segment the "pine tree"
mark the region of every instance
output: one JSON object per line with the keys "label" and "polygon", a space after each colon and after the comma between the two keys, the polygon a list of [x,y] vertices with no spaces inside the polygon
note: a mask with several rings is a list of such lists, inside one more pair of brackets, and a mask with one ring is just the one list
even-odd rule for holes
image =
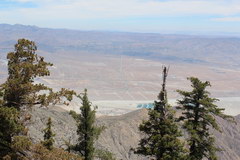
{"label": "pine tree", "polygon": [[98,127],[94,125],[96,117],[95,116],[96,110],[91,108],[91,102],[88,100],[87,91],[85,88],[83,95],[79,95],[78,97],[80,98],[82,102],[82,106],[80,108],[81,114],[79,114],[78,128],[77,133],[79,137],[78,139],[78,143],[75,147],[74,150],[75,150],[81,154],[84,158],[86,160],[93,160],[94,156],[95,149],[94,145],[94,141],[97,140],[100,134],[103,129],[103,127]]}
{"label": "pine tree", "polygon": [[[23,126],[25,126],[25,122],[29,120],[31,116],[28,113],[28,109],[36,105],[47,106],[51,104],[55,104],[61,102],[61,99],[64,98],[69,101],[72,100],[72,97],[76,92],[65,89],[62,89],[57,92],[53,92],[53,90],[43,84],[38,84],[34,83],[35,78],[46,76],[49,76],[50,74],[48,67],[52,66],[52,64],[44,61],[43,57],[39,56],[35,53],[37,49],[35,42],[24,39],[19,39],[17,43],[13,52],[8,53],[7,57],[8,61],[8,77],[5,83],[0,85],[0,104],[1,110],[0,119],[3,119],[0,122],[0,127],[2,127],[0,131],[0,138],[2,143],[0,143],[1,153],[5,153],[6,155],[11,152],[19,152],[13,149],[11,145],[14,139],[14,136],[18,136],[17,140],[18,139],[27,134],[27,129]],[[7,128],[6,130],[2,130],[2,128]],[[64,100],[63,103],[68,104]],[[27,138],[23,137],[22,140]]]}
{"label": "pine tree", "polygon": [[8,53],[7,57],[8,61],[8,77],[7,81],[3,84],[4,92],[4,101],[6,102],[5,106],[11,107],[15,107],[16,109],[20,109],[23,105],[27,105],[31,103],[35,103],[37,97],[36,93],[42,90],[46,90],[48,88],[41,84],[33,84],[35,77],[47,76],[50,74],[47,67],[52,65],[52,64],[45,62],[43,57],[38,57],[35,53],[37,48],[34,42],[24,39],[20,39],[15,46],[15,51]]}
{"label": "pine tree", "polygon": [[0,106],[0,159],[1,159],[5,156],[14,152],[14,150],[12,147],[12,137],[17,136],[19,132],[20,132],[23,130],[23,126],[20,124],[18,122],[19,111],[12,107],[8,107]]}
{"label": "pine tree", "polygon": [[54,141],[53,137],[56,135],[52,132],[52,121],[50,117],[48,118],[47,127],[43,130],[44,134],[44,141],[42,142],[43,146],[45,146],[48,150],[52,150],[53,149],[53,145],[55,141]]}
{"label": "pine tree", "polygon": [[[7,57],[8,61],[8,77],[6,82],[0,86],[0,91],[3,91],[3,98],[4,106],[13,107],[19,110],[23,109],[22,110],[37,104],[47,106],[51,103],[55,104],[60,101],[60,97],[64,96],[69,100],[71,100],[72,96],[75,92],[64,89],[58,92],[53,92],[53,90],[43,84],[35,84],[34,82],[35,78],[49,76],[50,74],[48,67],[52,66],[52,64],[48,62],[45,62],[43,57],[39,56],[35,53],[37,49],[37,47],[34,42],[24,39],[19,39],[17,44],[15,46],[15,51],[8,53]],[[43,92],[45,94],[39,94]]]}
{"label": "pine tree", "polygon": [[214,138],[212,134],[210,134],[209,129],[211,127],[216,130],[221,131],[215,119],[215,116],[218,116],[224,119],[232,120],[232,117],[224,114],[223,111],[225,109],[219,108],[217,105],[213,104],[219,100],[211,97],[210,99],[210,93],[205,88],[211,86],[209,81],[203,82],[198,79],[199,78],[191,77],[187,79],[190,80],[192,84],[191,85],[193,89],[191,92],[179,90],[177,92],[184,97],[180,100],[178,100],[178,104],[181,106],[177,108],[183,110],[182,116],[179,118],[184,122],[183,126],[187,131],[189,136],[188,141],[190,153],[189,151],[189,160],[201,160],[205,158],[212,160],[217,160],[216,153],[219,149],[214,145]]}
{"label": "pine tree", "polygon": [[167,101],[167,92],[165,88],[166,87],[167,69],[165,66],[163,69],[163,80],[162,89],[158,97],[159,100],[154,102],[154,109],[149,109],[148,116],[149,114],[149,120],[145,121],[139,126],[139,130],[145,134],[145,137],[141,139],[138,147],[134,153],[144,155],[146,156],[153,157],[157,160],[183,160],[186,158],[185,155],[184,143],[179,139],[181,133],[175,121],[175,113],[172,108]]}
{"label": "pine tree", "polygon": [[8,107],[4,106],[3,95],[4,95],[3,91],[0,91],[0,159],[3,159],[4,157],[12,155],[14,153],[14,149],[12,147],[12,137],[16,136],[22,131],[24,127],[20,124],[18,120],[19,114],[20,114],[18,110],[13,107]]}

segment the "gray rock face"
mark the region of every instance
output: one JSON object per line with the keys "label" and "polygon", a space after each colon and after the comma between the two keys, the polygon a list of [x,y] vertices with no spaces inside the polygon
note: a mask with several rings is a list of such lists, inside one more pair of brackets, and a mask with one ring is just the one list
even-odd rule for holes
{"label": "gray rock face", "polygon": [[[143,160],[147,158],[145,158],[134,154],[129,150],[136,147],[141,136],[140,132],[138,131],[138,127],[142,120],[147,118],[147,111],[143,109],[144,110],[138,110],[124,115],[118,116],[108,116],[100,117],[96,120],[98,125],[104,125],[106,128],[100,137],[96,144],[97,147],[106,149],[114,153],[117,159],[130,160]],[[54,108],[45,109],[41,108],[37,108],[32,111],[32,119],[29,125],[29,135],[34,142],[38,142],[42,140],[43,136],[42,131],[47,121],[48,117],[51,117],[53,122],[53,130],[56,134],[55,141],[55,145],[59,147],[64,147],[64,140],[69,140],[73,144],[77,142],[76,128],[76,124],[74,120],[65,110],[56,107]],[[240,115],[235,117],[237,124],[227,122],[219,118],[217,120],[219,124],[222,129],[222,133],[214,131],[213,132],[216,138],[216,143],[223,151],[218,153],[219,160],[236,160],[240,159]]]}
{"label": "gray rock face", "polygon": [[140,160],[145,159],[141,157],[134,154],[130,151],[131,149],[136,147],[141,136],[140,132],[138,131],[138,127],[142,120],[147,118],[147,110],[143,109],[144,110],[138,110],[124,115],[118,116],[111,116],[102,117],[98,118],[98,124],[100,124],[106,126],[107,128],[101,135],[97,143],[97,146],[101,146],[104,147],[115,154],[115,155],[118,159],[129,160],[136,160],[136,159]]}
{"label": "gray rock face", "polygon": [[77,129],[75,120],[69,115],[69,113],[62,109],[57,107],[53,107],[55,108],[47,108],[49,109],[43,108],[35,108],[32,112],[31,122],[28,124],[29,134],[33,142],[37,143],[43,140],[43,129],[46,128],[46,124],[49,117],[53,118],[52,119],[53,127],[52,126],[53,131],[56,135],[54,139],[55,139],[55,146],[64,148],[65,141],[71,140],[71,144],[77,141],[77,137],[76,133]]}

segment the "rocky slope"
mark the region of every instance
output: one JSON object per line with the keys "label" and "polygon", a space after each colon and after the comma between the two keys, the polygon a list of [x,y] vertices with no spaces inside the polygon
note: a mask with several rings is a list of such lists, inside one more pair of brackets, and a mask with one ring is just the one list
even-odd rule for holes
{"label": "rocky slope", "polygon": [[[141,136],[138,130],[138,127],[142,120],[147,118],[147,111],[143,109],[119,116],[109,116],[99,117],[97,120],[98,125],[105,125],[107,128],[101,135],[96,145],[100,148],[104,148],[114,153],[117,159],[130,160],[144,160],[144,158],[133,154],[129,149],[136,147]],[[35,143],[41,141],[43,133],[41,132],[44,127],[48,117],[52,117],[54,126],[54,131],[56,134],[55,140],[56,140],[55,146],[64,147],[64,140],[69,140],[74,144],[77,140],[76,129],[75,122],[71,116],[64,110],[57,107],[53,108],[46,109],[42,108],[37,108],[32,111],[32,121],[29,125],[29,134],[32,138]],[[236,160],[240,159],[240,115],[235,117],[237,124],[230,123],[219,118],[217,120],[222,129],[222,133],[214,132],[214,134],[216,137],[216,144],[224,150],[218,153],[219,160]]]}

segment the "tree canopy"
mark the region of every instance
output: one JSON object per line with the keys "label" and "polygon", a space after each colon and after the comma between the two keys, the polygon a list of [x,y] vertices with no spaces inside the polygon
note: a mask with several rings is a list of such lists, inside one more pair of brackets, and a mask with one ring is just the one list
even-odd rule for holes
{"label": "tree canopy", "polygon": [[192,91],[188,91],[176,90],[183,98],[177,101],[179,105],[178,109],[182,110],[182,115],[179,120],[183,121],[183,127],[187,130],[189,138],[187,139],[189,147],[189,160],[201,160],[205,158],[213,160],[217,159],[216,153],[219,149],[215,146],[214,141],[215,141],[213,135],[209,132],[210,127],[219,131],[220,131],[219,125],[217,123],[215,119],[216,116],[229,120],[233,120],[231,116],[228,116],[223,113],[223,109],[218,107],[215,103],[218,99],[210,97],[210,93],[205,89],[210,86],[211,86],[209,81],[202,82],[198,78],[192,77],[188,78],[191,82]]}
{"label": "tree canopy", "polygon": [[139,126],[139,130],[146,136],[140,140],[139,145],[135,152],[135,153],[140,154],[147,156],[156,158],[156,160],[183,160],[186,158],[185,155],[184,143],[179,139],[182,135],[175,120],[175,113],[172,108],[167,101],[167,92],[165,88],[166,87],[167,69],[165,66],[163,69],[163,80],[162,89],[158,97],[158,99],[154,104],[154,109],[149,109],[148,113],[149,119],[145,121]]}
{"label": "tree canopy", "polygon": [[27,135],[27,130],[25,127],[25,122],[31,118],[27,110],[36,105],[43,106],[48,106],[51,104],[61,103],[67,104],[67,100],[68,101],[72,100],[72,96],[76,93],[73,91],[62,88],[59,92],[55,92],[50,88],[40,83],[35,82],[36,78],[47,76],[51,75],[48,67],[52,66],[52,64],[48,62],[45,62],[44,58],[36,54],[37,48],[34,42],[26,39],[19,39],[17,43],[13,52],[8,53],[7,57],[8,61],[8,76],[6,82],[0,85],[0,120],[0,144],[1,152],[0,150],[1,158],[8,154],[17,153],[21,153],[12,146],[15,141],[17,145],[16,139],[21,141],[26,139],[25,135]]}
{"label": "tree canopy", "polygon": [[0,89],[3,93],[3,105],[9,107],[13,107],[19,110],[23,107],[32,106],[38,104],[42,105],[47,106],[52,103],[53,104],[60,102],[62,96],[68,99],[66,100],[72,100],[72,95],[76,92],[61,88],[61,91],[55,92],[50,88],[40,83],[34,83],[36,78],[40,77],[49,76],[50,74],[48,67],[52,66],[52,64],[48,62],[45,62],[44,58],[36,54],[37,47],[34,42],[24,39],[19,39],[17,44],[15,46],[15,51],[8,53],[7,57],[8,61],[8,77],[6,82],[2,84]]}
{"label": "tree canopy", "polygon": [[44,141],[42,141],[43,146],[45,146],[48,150],[52,150],[53,149],[53,145],[55,141],[53,137],[55,136],[55,135],[52,130],[52,121],[50,117],[49,117],[46,125],[47,125],[45,129],[43,130],[44,134]]}
{"label": "tree canopy", "polygon": [[80,153],[84,158],[86,160],[93,160],[95,152],[96,148],[95,150],[94,143],[96,139],[98,139],[99,136],[103,129],[103,127],[99,127],[95,126],[95,121],[96,119],[95,114],[96,112],[94,107],[93,109],[91,103],[88,99],[87,90],[85,89],[83,94],[78,96],[81,100],[82,101],[82,105],[80,108],[81,113],[79,115],[78,120],[78,128],[77,133],[79,137],[78,139],[78,143],[75,147],[74,149]]}

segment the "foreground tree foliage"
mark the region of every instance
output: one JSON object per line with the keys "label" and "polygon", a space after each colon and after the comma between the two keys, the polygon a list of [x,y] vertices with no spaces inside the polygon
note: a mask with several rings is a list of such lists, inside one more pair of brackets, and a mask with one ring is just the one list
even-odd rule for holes
{"label": "foreground tree foliage", "polygon": [[17,148],[12,146],[14,145],[13,141],[14,141],[13,137],[15,137],[15,142],[16,140],[16,136],[25,128],[20,124],[18,122],[19,111],[12,107],[8,107],[0,106],[0,159],[8,154],[13,156],[14,157],[16,156]]}
{"label": "foreground tree foliage", "polygon": [[154,109],[150,109],[148,113],[149,117],[149,120],[145,121],[139,126],[139,130],[145,134],[144,138],[140,140],[139,146],[134,153],[151,157],[157,160],[185,160],[186,158],[185,154],[184,143],[178,138],[181,136],[181,132],[179,131],[178,126],[175,121],[175,113],[172,108],[167,101],[167,92],[165,88],[166,82],[167,73],[167,69],[165,66],[163,69],[163,80],[162,89],[158,97],[159,101],[155,101]]}
{"label": "foreground tree foliage", "polygon": [[[94,149],[94,158],[101,160],[116,160],[115,155],[109,151],[105,149]],[[71,110],[69,113],[76,121],[79,126],[80,120],[81,115],[76,113],[75,111]],[[65,141],[65,146],[66,144],[67,148],[66,150],[69,152],[73,149],[78,151],[76,147],[77,146],[75,146],[70,143],[70,139],[69,141]],[[103,125],[102,127],[98,127],[99,130],[102,130],[97,132],[100,132],[106,128]],[[94,139],[97,140],[97,139],[98,138]]]}
{"label": "foreground tree foliage", "polygon": [[43,130],[44,134],[44,141],[42,142],[43,146],[45,146],[48,150],[52,150],[53,149],[53,145],[55,141],[54,141],[53,137],[56,135],[52,132],[52,121],[50,117],[48,118],[47,127]]}
{"label": "foreground tree foliage", "polygon": [[[15,155],[24,156],[24,153],[23,153],[12,146],[13,142],[17,143],[16,140],[20,140],[19,135],[23,138],[21,140],[27,139],[23,137],[27,134],[27,130],[25,127],[25,123],[32,117],[28,114],[28,110],[35,105],[44,106],[48,106],[51,104],[61,103],[67,104],[66,100],[70,101],[75,92],[70,90],[62,89],[58,92],[54,92],[51,88],[48,87],[43,84],[38,84],[34,83],[35,78],[46,76],[49,76],[50,74],[48,67],[52,66],[52,64],[44,61],[44,58],[39,56],[35,53],[37,48],[34,42],[24,39],[19,39],[17,44],[15,46],[15,51],[8,53],[7,57],[8,61],[8,77],[5,83],[0,86],[0,120],[0,141],[1,139],[0,146],[0,158],[1,158],[7,155],[13,155],[14,152]],[[19,138],[15,138],[16,135]]]}
{"label": "foreground tree foliage", "polygon": [[79,114],[78,121],[75,116],[75,119],[79,122],[78,124],[78,128],[77,133],[79,137],[78,140],[79,141],[77,145],[74,148],[74,150],[78,152],[83,156],[85,160],[93,160],[95,151],[94,142],[94,141],[98,139],[99,136],[103,129],[103,127],[99,127],[95,126],[95,122],[96,118],[95,116],[96,110],[91,108],[92,107],[91,103],[88,99],[87,90],[85,89],[83,94],[78,96],[81,100],[82,101],[82,105],[80,108],[81,114]]}
{"label": "foreground tree foliage", "polygon": [[4,107],[0,107],[0,153],[2,154],[3,151],[7,151],[11,148],[8,147],[12,144],[10,143],[11,137],[12,137],[18,133],[22,130],[22,128],[19,124],[18,126],[18,111],[13,108]]}
{"label": "foreground tree foliage", "polygon": [[52,150],[48,150],[47,148],[40,144],[36,144],[31,146],[30,151],[32,154],[30,158],[26,160],[33,160],[31,159],[38,160],[84,160],[84,159],[77,155],[72,153],[67,152],[62,149],[58,148],[52,148]]}
{"label": "foreground tree foliage", "polygon": [[[21,156],[16,157],[8,155],[7,155],[2,159],[5,160],[82,160],[84,159],[75,154],[67,152],[62,149],[58,148],[52,148],[52,150],[48,150],[46,147],[41,144],[31,144],[30,140],[29,143],[25,144],[24,146],[25,146],[24,150],[26,151],[27,149],[28,153],[28,154],[24,156],[19,157]],[[21,143],[21,147],[23,146]]]}
{"label": "foreground tree foliage", "polygon": [[216,130],[221,131],[215,119],[215,115],[225,119],[233,121],[233,117],[223,114],[224,109],[220,108],[219,109],[217,105],[213,104],[219,100],[211,97],[210,99],[210,92],[206,91],[206,87],[211,86],[208,81],[204,82],[200,81],[199,78],[191,77],[187,79],[190,80],[192,84],[191,85],[193,89],[191,92],[186,91],[178,90],[178,92],[183,98],[177,102],[181,106],[177,108],[183,110],[182,116],[179,118],[184,122],[183,126],[187,131],[190,137],[187,139],[189,146],[189,160],[201,160],[205,158],[212,160],[217,160],[216,153],[219,149],[214,145],[214,138],[212,134],[210,134],[209,129],[211,127]]}

